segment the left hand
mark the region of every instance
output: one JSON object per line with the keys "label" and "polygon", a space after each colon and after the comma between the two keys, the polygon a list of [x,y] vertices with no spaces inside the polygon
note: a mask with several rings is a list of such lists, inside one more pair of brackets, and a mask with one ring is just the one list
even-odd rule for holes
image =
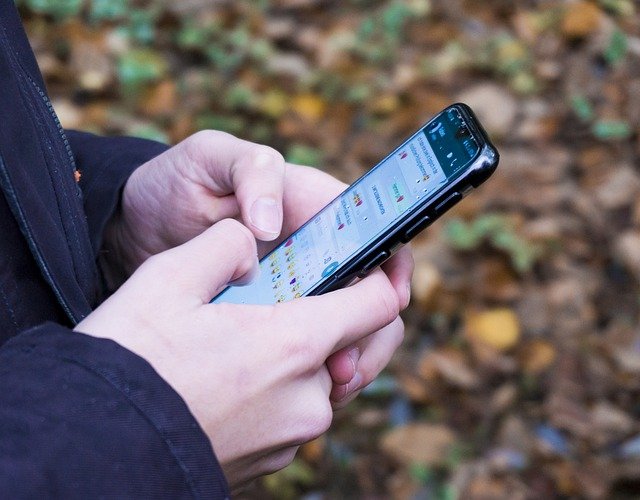
{"label": "left hand", "polygon": [[[317,169],[287,164],[279,153],[272,148],[242,140],[223,132],[202,130],[140,167],[132,174],[124,188],[121,210],[107,229],[105,246],[109,249],[106,272],[114,282],[123,282],[149,257],[189,241],[220,220],[231,217],[241,220],[259,241],[259,254],[264,255],[277,244],[274,240],[292,233],[346,188],[346,184]],[[361,388],[359,380],[372,380],[387,363],[403,337],[403,324],[398,320],[359,343],[334,354],[326,361],[334,383],[331,397],[337,407],[353,399]],[[382,267],[400,297],[401,308],[408,306],[413,262],[410,250],[404,247]]]}
{"label": "left hand", "polygon": [[115,282],[123,282],[149,257],[187,242],[221,220],[227,218],[239,218],[258,240],[269,241],[278,237],[282,227],[283,180],[285,175],[285,162],[281,155],[271,148],[239,139],[227,133],[215,131],[203,131],[193,135],[140,167],[129,177],[123,192],[121,209],[107,229],[105,246],[108,251],[108,272]]}

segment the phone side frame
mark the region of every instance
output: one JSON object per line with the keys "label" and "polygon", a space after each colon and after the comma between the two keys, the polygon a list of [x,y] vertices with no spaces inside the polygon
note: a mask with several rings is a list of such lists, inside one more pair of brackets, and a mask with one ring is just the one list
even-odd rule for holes
{"label": "phone side frame", "polygon": [[[482,139],[481,148],[476,158],[463,174],[458,177],[449,185],[445,185],[422,205],[415,208],[407,219],[396,226],[391,227],[383,233],[363,251],[356,254],[343,266],[337,270],[332,279],[326,280],[308,292],[305,296],[312,296],[330,292],[346,286],[357,278],[367,274],[361,271],[368,267],[368,263],[375,259],[384,252],[388,254],[386,258],[377,264],[374,268],[383,263],[391,257],[415,235],[410,238],[404,238],[408,230],[415,226],[418,222],[428,217],[428,223],[419,230],[417,234],[425,229],[473,190],[478,187],[491,176],[498,166],[499,158],[499,153],[490,140],[486,132],[469,106],[463,103],[454,103],[423,125],[417,133],[421,133],[428,124],[442,114],[453,108],[458,109],[465,119],[466,124],[472,131],[474,136]],[[461,195],[458,200],[441,210],[437,209],[457,194]],[[396,153],[414,134],[386,157],[377,164],[375,168],[389,157]]]}

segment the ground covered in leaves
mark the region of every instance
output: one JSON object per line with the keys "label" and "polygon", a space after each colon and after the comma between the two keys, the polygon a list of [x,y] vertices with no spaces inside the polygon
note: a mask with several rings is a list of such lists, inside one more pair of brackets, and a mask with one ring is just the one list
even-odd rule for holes
{"label": "ground covered in leaves", "polygon": [[20,0],[28,31],[63,125],[109,134],[130,134],[175,142],[202,128],[220,129],[279,148],[290,161],[316,165],[349,182],[365,171],[438,110],[456,100],[474,106],[503,155],[495,177],[415,241],[416,268],[413,302],[406,314],[407,339],[387,371],[350,407],[337,415],[330,434],[304,447],[291,467],[258,483],[253,496],[321,498],[633,498],[640,493],[640,12],[634,0],[489,0],[482,2],[458,0],[234,0],[135,1],[120,0]]}

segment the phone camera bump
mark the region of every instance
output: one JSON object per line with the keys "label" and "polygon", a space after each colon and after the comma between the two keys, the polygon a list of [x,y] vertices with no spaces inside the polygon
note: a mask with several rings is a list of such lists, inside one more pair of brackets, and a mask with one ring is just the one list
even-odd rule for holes
{"label": "phone camera bump", "polygon": [[456,134],[456,138],[461,139],[470,136],[470,132],[468,128],[466,126],[462,126],[457,130]]}

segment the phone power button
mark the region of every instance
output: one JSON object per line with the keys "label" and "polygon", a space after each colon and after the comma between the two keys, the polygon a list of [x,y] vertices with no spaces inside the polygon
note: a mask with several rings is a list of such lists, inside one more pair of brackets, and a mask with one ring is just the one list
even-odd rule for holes
{"label": "phone power button", "polygon": [[387,260],[390,256],[390,253],[386,251],[382,251],[372,258],[362,269],[357,275],[362,278],[362,277],[366,276],[369,272],[377,267]]}

